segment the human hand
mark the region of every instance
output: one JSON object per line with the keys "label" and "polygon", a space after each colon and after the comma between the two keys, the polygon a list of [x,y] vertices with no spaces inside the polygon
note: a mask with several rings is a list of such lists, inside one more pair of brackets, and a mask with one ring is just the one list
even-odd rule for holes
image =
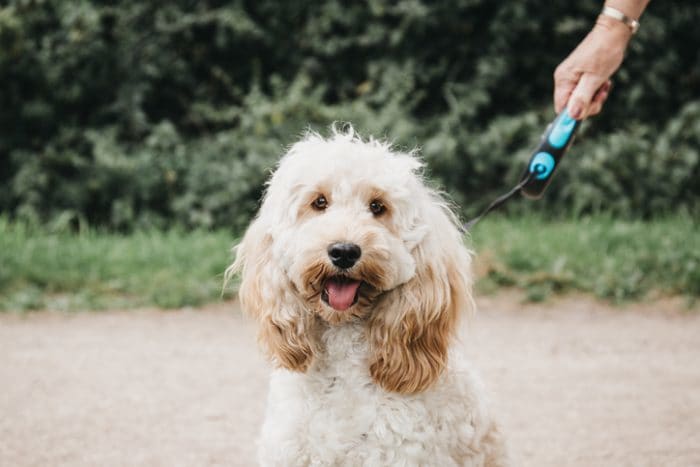
{"label": "human hand", "polygon": [[581,120],[599,113],[611,89],[611,83],[610,78],[622,63],[625,50],[632,34],[628,26],[616,20],[601,16],[592,30],[570,55],[556,68],[554,75],[554,102],[556,114],[560,112],[566,105],[571,116],[577,120]]}

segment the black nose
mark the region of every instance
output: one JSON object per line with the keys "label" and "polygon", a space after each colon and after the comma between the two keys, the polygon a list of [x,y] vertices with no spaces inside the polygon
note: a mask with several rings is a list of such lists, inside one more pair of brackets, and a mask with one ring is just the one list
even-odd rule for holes
{"label": "black nose", "polygon": [[334,243],[329,246],[327,252],[332,263],[337,267],[344,269],[352,267],[361,256],[361,249],[357,244],[337,242],[339,243]]}

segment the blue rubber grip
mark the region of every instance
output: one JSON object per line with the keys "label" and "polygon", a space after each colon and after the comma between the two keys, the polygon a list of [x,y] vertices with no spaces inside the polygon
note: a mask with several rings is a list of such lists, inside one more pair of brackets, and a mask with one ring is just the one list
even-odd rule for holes
{"label": "blue rubber grip", "polygon": [[560,115],[560,117],[555,120],[553,127],[549,134],[548,141],[550,145],[557,149],[564,148],[568,143],[572,137],[578,123],[576,120],[569,116],[568,112],[565,108]]}
{"label": "blue rubber grip", "polygon": [[540,198],[550,182],[556,168],[570,146],[580,122],[572,118],[565,108],[547,128],[540,142],[533,153],[521,181],[529,177],[531,179],[520,189],[524,195],[531,198]]}
{"label": "blue rubber grip", "polygon": [[543,180],[549,177],[555,166],[555,161],[552,155],[546,152],[539,152],[533,156],[529,166],[529,170],[537,180]]}

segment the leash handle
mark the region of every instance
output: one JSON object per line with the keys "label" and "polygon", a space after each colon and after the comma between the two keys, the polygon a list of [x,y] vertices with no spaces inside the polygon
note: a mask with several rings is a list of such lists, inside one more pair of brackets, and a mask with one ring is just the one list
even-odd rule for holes
{"label": "leash handle", "polygon": [[580,122],[571,117],[565,108],[548,126],[532,155],[527,167],[518,184],[505,194],[497,198],[477,216],[462,226],[465,231],[469,231],[487,214],[500,206],[520,192],[526,197],[536,199],[541,198],[551,179],[556,168],[570,146]]}
{"label": "leash handle", "polygon": [[565,108],[546,129],[538,145],[535,150],[521,179],[522,186],[521,191],[524,196],[534,199],[540,199],[551,180],[552,176],[558,165],[573,141],[576,131],[581,123],[570,116]]}

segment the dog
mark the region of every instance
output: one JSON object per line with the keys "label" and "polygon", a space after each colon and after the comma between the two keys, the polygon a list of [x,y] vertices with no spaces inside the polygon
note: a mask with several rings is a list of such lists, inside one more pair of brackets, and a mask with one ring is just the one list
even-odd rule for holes
{"label": "dog", "polygon": [[259,342],[273,364],[266,414],[258,447],[259,463],[264,466],[500,466],[511,465],[501,431],[491,415],[479,378],[453,345],[460,318],[472,312],[471,252],[465,247],[457,219],[444,198],[424,183],[421,162],[415,152],[401,152],[385,141],[360,138],[351,127],[341,130],[333,128],[327,138],[311,132],[284,154],[267,185],[261,208],[235,250],[235,259],[226,276],[241,273],[239,296],[243,310],[257,319]]}

